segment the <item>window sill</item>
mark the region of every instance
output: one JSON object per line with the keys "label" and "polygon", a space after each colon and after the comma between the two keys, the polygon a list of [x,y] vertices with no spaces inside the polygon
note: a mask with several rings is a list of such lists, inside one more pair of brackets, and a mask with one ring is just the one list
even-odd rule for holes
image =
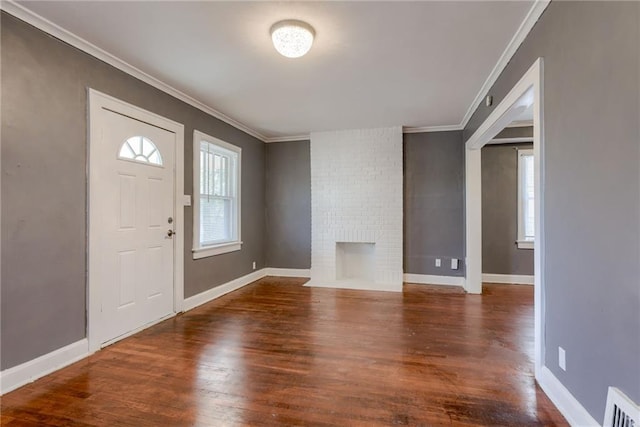
{"label": "window sill", "polygon": [[238,251],[240,250],[243,242],[239,241],[234,242],[225,243],[217,245],[199,248],[192,249],[193,259],[199,259],[231,252]]}
{"label": "window sill", "polygon": [[518,249],[534,249],[534,241],[528,240],[519,240],[515,243],[517,243]]}

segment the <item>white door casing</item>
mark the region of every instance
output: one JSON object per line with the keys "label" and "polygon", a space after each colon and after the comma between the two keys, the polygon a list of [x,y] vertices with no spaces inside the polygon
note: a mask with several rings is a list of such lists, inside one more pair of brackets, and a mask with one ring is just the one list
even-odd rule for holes
{"label": "white door casing", "polygon": [[[183,126],[90,89],[89,187],[88,191],[89,209],[88,333],[90,352],[181,311],[183,296],[183,208],[182,204],[183,182]],[[122,146],[130,137],[146,137],[160,153],[162,165],[149,163],[141,156],[138,161],[121,158],[119,154]],[[136,138],[132,142],[135,151],[140,140]]]}
{"label": "white door casing", "polygon": [[466,258],[468,266],[465,288],[468,293],[482,293],[482,252],[481,213],[482,199],[481,170],[481,148],[526,109],[532,106],[533,116],[534,185],[535,213],[534,269],[534,376],[539,382],[544,366],[545,343],[543,334],[545,321],[544,317],[545,309],[544,304],[545,282],[544,272],[545,258],[544,207],[544,137],[544,99],[544,67],[543,58],[538,58],[474,133],[465,143],[466,173],[465,177],[466,199]]}

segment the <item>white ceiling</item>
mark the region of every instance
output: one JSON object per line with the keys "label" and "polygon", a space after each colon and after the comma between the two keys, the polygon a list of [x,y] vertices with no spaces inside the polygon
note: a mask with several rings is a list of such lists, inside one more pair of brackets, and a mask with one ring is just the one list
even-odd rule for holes
{"label": "white ceiling", "polygon": [[[267,137],[302,135],[317,131],[402,125],[412,127],[458,125],[533,5],[533,1],[410,2],[119,2],[27,1],[21,5],[119,58]],[[288,59],[279,55],[271,44],[269,30],[272,24],[283,19],[301,19],[315,27],[317,37],[309,54],[299,59]]]}

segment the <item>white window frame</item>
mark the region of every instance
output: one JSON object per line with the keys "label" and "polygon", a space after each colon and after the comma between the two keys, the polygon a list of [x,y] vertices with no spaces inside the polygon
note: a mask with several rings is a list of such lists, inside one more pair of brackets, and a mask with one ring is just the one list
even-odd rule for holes
{"label": "white window frame", "polygon": [[534,157],[534,153],[533,149],[517,149],[518,157],[518,220],[517,218],[518,225],[518,232],[517,245],[519,249],[533,249],[534,245],[535,239],[527,239],[525,236],[525,220],[524,216],[525,210],[525,193],[523,187],[525,183],[525,177],[526,171],[524,159],[529,156]]}
{"label": "white window frame", "polygon": [[[240,250],[242,245],[241,234],[241,165],[242,163],[241,148],[206,134],[194,129],[193,145],[193,247],[192,251],[194,260]],[[235,179],[236,184],[235,205],[235,223],[237,228],[236,239],[211,245],[200,245],[200,150],[201,142],[206,142],[223,150],[234,152],[237,156],[236,175]]]}

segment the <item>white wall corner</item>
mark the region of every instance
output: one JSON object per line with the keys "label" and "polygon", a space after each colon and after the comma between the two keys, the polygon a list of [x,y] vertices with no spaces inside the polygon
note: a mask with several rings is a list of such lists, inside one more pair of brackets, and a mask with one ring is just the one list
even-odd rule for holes
{"label": "white wall corner", "polygon": [[76,342],[48,353],[37,358],[0,372],[0,394],[5,394],[22,386],[32,382],[42,377],[78,361],[89,355],[89,347],[88,340],[85,338]]}
{"label": "white wall corner", "polygon": [[465,278],[456,276],[447,276],[429,275],[417,274],[405,273],[403,278],[405,283],[418,284],[442,285],[451,286],[456,286],[465,287]]}
{"label": "white wall corner", "polygon": [[560,381],[547,367],[543,366],[540,370],[540,374],[537,379],[538,383],[545,393],[572,427],[580,427],[601,426]]}

